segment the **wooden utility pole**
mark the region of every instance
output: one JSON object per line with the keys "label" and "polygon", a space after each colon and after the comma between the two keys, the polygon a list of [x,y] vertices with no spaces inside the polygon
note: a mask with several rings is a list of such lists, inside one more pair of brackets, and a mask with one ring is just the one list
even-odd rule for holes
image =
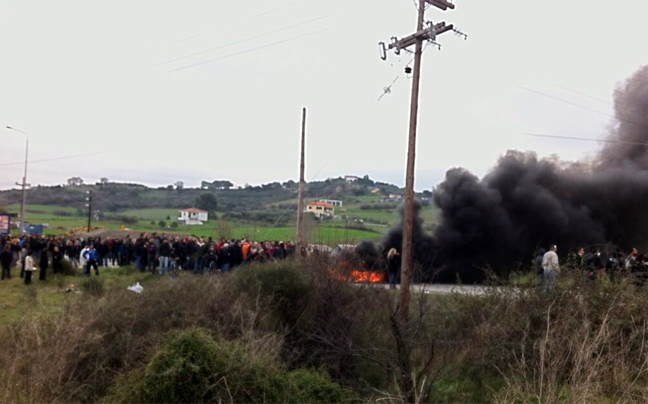
{"label": "wooden utility pole", "polygon": [[430,41],[440,47],[435,41],[437,35],[454,29],[452,24],[446,26],[444,22],[434,25],[430,22],[424,30],[426,4],[430,4],[443,10],[454,9],[454,5],[446,0],[419,0],[417,25],[415,33],[400,40],[394,37],[386,49],[384,42],[380,42],[381,59],[385,60],[387,56],[386,51],[393,49],[399,55],[401,49],[407,49],[410,45],[415,45],[410,112],[410,116],[406,178],[406,184],[403,219],[403,229],[401,274],[400,315],[402,325],[407,326],[409,314],[410,288],[412,280],[412,268],[414,205],[414,184],[417,122],[420,78],[421,60],[423,45],[423,41]]}
{"label": "wooden utility pole", "polygon": [[88,207],[88,219],[87,232],[89,233],[91,230],[92,209],[93,196],[92,191],[93,190],[88,190],[87,193],[86,201],[89,202],[85,205]]}
{"label": "wooden utility pole", "polygon": [[301,140],[300,174],[299,182],[298,201],[297,224],[296,247],[297,253],[301,256],[304,240],[303,220],[304,200],[305,178],[304,180],[305,172],[305,138],[306,116],[306,108],[303,108],[302,113]]}

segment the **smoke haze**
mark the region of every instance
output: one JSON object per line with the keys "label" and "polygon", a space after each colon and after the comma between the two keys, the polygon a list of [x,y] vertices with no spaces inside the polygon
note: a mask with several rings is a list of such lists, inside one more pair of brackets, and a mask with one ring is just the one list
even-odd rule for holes
{"label": "smoke haze", "polygon": [[[634,247],[645,250],[648,246],[648,115],[648,66],[643,66],[614,92],[616,121],[612,124],[609,137],[615,143],[607,143],[592,160],[567,163],[556,158],[538,158],[534,152],[507,151],[482,180],[461,167],[448,170],[444,181],[434,192],[434,203],[439,209],[438,226],[432,235],[425,235],[418,214],[414,229],[414,258],[426,280],[454,281],[458,274],[462,280],[476,280],[484,276],[481,268],[490,267],[497,273],[504,274],[520,265],[528,265],[535,250],[555,243],[563,255],[571,248],[611,242],[627,249]],[[383,239],[383,248],[402,247],[402,218]]]}

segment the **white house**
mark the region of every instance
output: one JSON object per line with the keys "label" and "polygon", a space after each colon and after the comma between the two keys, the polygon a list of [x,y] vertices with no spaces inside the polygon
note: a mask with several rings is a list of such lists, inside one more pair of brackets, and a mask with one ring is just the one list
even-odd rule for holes
{"label": "white house", "polygon": [[190,208],[188,209],[180,210],[180,216],[177,220],[185,223],[183,224],[190,225],[201,225],[205,223],[202,223],[208,220],[208,212],[206,211],[194,208]]}
{"label": "white house", "polygon": [[347,183],[354,183],[358,181],[358,177],[356,176],[350,175],[346,175],[344,178]]}
{"label": "white house", "polygon": [[336,207],[342,207],[343,205],[343,201],[339,200],[333,200],[323,199],[319,199],[318,202],[321,202],[331,204],[335,206]]}
{"label": "white house", "polygon": [[308,203],[305,211],[314,213],[318,217],[324,217],[322,216],[329,217],[334,216],[334,205],[329,203],[321,202],[314,202]]}

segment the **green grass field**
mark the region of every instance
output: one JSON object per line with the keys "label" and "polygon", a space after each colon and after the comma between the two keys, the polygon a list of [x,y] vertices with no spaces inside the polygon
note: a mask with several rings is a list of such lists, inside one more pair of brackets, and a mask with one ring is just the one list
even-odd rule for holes
{"label": "green grass field", "polygon": [[[160,232],[189,234],[201,236],[218,238],[222,236],[238,238],[246,237],[262,240],[295,240],[295,227],[289,226],[276,227],[269,225],[254,226],[250,224],[217,220],[211,220],[200,226],[187,226],[181,224],[174,228],[168,226],[178,215],[177,209],[139,209],[120,212],[120,216],[134,216],[140,219],[137,224],[125,225],[126,228],[150,232]],[[87,226],[87,216],[76,216],[76,209],[57,206],[27,205],[26,210],[27,221],[31,223],[48,223],[50,227],[44,230],[45,234],[62,234],[67,232],[71,229]],[[333,245],[344,243],[355,243],[367,239],[380,239],[380,233],[354,229],[346,229],[343,222],[325,222],[318,225],[311,233],[310,238],[311,242]],[[120,229],[123,223],[116,220],[109,220],[112,215],[106,215],[107,219],[98,221],[93,220],[91,225],[108,229]],[[19,204],[7,205],[7,211],[18,214],[20,208]],[[163,228],[158,225],[159,220],[167,221],[167,227]],[[167,215],[171,217],[171,221],[166,220]],[[63,211],[67,215],[60,215]]]}
{"label": "green grass field", "polygon": [[[23,279],[19,277],[20,272],[19,268],[12,268],[12,279],[0,281],[0,325],[20,320],[28,313],[46,316],[61,311],[67,301],[79,298],[83,293],[82,285],[87,277],[81,275],[71,276],[55,275],[48,273],[47,280],[43,281],[38,280],[38,271],[32,274],[32,281],[31,285],[25,285]],[[100,268],[100,279],[106,288],[124,288],[137,282],[145,286],[160,278],[148,273],[140,273],[129,267],[122,268]],[[66,293],[66,289],[71,287],[80,293]]]}

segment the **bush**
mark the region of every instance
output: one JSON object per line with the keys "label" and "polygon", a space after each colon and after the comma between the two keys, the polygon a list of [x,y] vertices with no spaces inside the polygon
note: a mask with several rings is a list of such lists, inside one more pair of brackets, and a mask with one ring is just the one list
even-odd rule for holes
{"label": "bush", "polygon": [[254,402],[339,403],[351,397],[351,393],[332,381],[325,375],[313,371],[305,370],[290,372],[283,370],[263,357],[248,354],[242,344],[234,342],[216,341],[204,330],[193,329],[176,333],[155,351],[145,366],[117,379],[104,401],[112,403],[126,402],[155,403],[175,403],[236,402],[249,403]]}
{"label": "bush", "polygon": [[94,296],[102,296],[104,293],[104,286],[103,281],[96,276],[92,276],[86,278],[81,284],[81,289],[88,294]]}
{"label": "bush", "polygon": [[251,265],[240,268],[235,273],[235,283],[239,292],[258,296],[278,314],[280,323],[289,326],[294,325],[307,306],[308,296],[310,289],[307,278],[297,265],[289,262],[283,262],[276,265]]}
{"label": "bush", "polygon": [[71,261],[67,259],[63,259],[62,261],[61,259],[62,274],[68,276],[76,276],[78,273],[77,269],[74,266]]}
{"label": "bush", "polygon": [[163,228],[166,227],[166,222],[164,220],[160,220],[158,223],[158,226]]}
{"label": "bush", "polygon": [[172,228],[176,228],[178,227],[178,223],[174,221],[170,223],[170,227]]}

